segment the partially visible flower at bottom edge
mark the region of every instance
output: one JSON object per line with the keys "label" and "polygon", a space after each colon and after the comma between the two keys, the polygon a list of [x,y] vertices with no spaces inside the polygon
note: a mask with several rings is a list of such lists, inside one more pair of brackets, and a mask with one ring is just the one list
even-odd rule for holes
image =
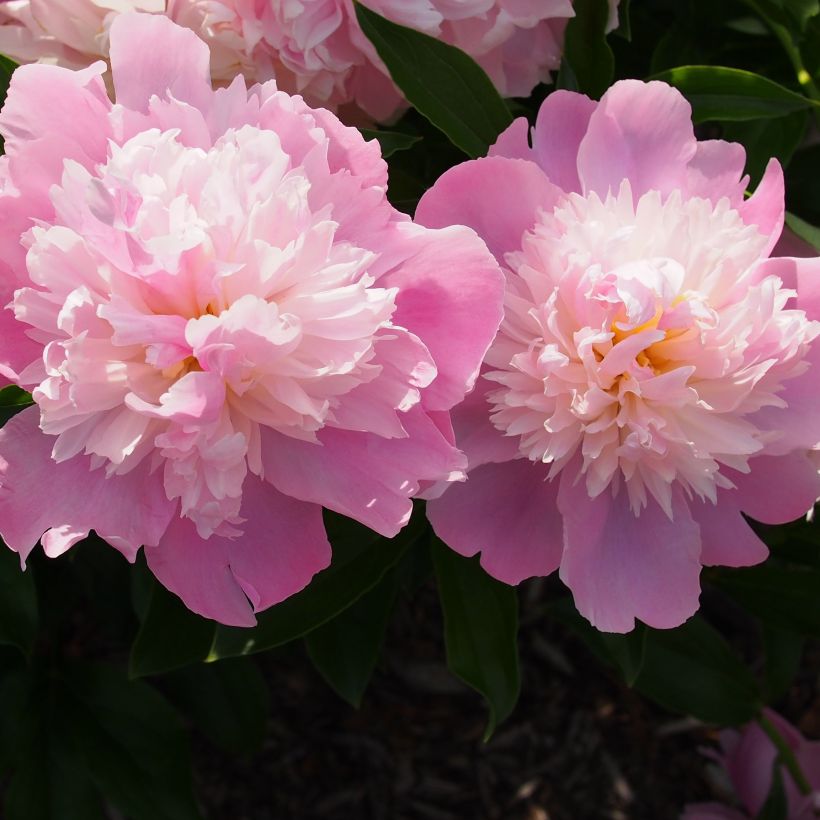
{"label": "partially visible flower at bottom edge", "polygon": [[[738,730],[726,729],[720,733],[720,750],[713,756],[728,778],[740,806],[736,808],[718,803],[701,803],[687,804],[680,820],[754,820],[762,810],[772,789],[774,768],[778,755],[775,745],[758,723],[752,722]],[[791,775],[783,765],[779,764],[787,806],[786,820],[811,820],[816,816],[814,812],[820,803],[820,742],[807,740],[794,726],[768,707],[763,713],[792,751],[803,774],[814,791],[807,795],[802,795]]]}

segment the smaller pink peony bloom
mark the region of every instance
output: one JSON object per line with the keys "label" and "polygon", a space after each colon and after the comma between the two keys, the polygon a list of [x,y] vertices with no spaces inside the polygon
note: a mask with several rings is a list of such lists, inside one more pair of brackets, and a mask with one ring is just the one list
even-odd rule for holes
{"label": "smaller pink peony bloom", "polygon": [[559,569],[581,612],[600,630],[622,632],[633,629],[635,617],[658,629],[678,626],[698,609],[700,565],[746,566],[764,560],[768,552],[741,514],[766,523],[782,523],[803,515],[818,495],[818,477],[807,452],[820,441],[820,410],[816,402],[820,305],[820,259],[768,258],[784,223],[783,171],[773,160],[753,197],[744,200],[743,147],[722,141],[696,142],[688,102],[665,83],[616,82],[598,104],[579,94],[556,91],[543,104],[529,142],[526,120],[518,120],[501,136],[488,157],[452,168],[422,197],[416,219],[430,226],[469,224],[486,240],[507,274],[506,316],[486,359],[480,384],[453,416],[457,440],[469,457],[469,482],[450,488],[428,507],[431,522],[442,539],[463,555],[480,553],[489,573],[510,584]]}
{"label": "smaller pink peony bloom", "polygon": [[[714,756],[728,777],[741,808],[736,808],[717,803],[687,804],[680,820],[753,820],[763,809],[772,787],[774,767],[778,752],[771,740],[757,723],[751,723],[740,730],[724,730],[720,736],[721,751]],[[808,795],[802,794],[787,769],[779,763],[788,808],[787,820],[813,820],[820,805],[820,742],[806,740],[794,726],[772,710],[766,709],[764,713],[792,751],[803,774],[814,791]]]}
{"label": "smaller pink peony bloom", "polygon": [[425,229],[393,209],[385,199],[386,169],[377,144],[269,83],[246,90],[242,78],[215,92],[209,84],[209,50],[192,33],[161,16],[130,14],[115,19],[110,31],[115,104],[106,96],[101,62],[79,72],[40,64],[17,69],[0,120],[7,152],[0,163],[0,289],[2,293],[0,374],[31,390],[37,406],[18,415],[0,431],[0,534],[24,560],[41,535],[45,553],[58,556],[93,529],[132,560],[142,544],[153,573],[193,610],[228,624],[252,625],[253,614],[300,590],[330,559],[321,506],[355,518],[383,535],[394,536],[410,518],[412,498],[423,483],[463,478],[464,457],[453,445],[448,411],[472,386],[501,317],[502,275],[483,243],[468,228]]}
{"label": "smaller pink peony bloom", "polygon": [[[352,102],[377,120],[391,119],[405,104],[375,50],[359,28],[352,0],[295,0],[289,3],[266,0],[55,0],[31,0],[8,0],[0,5],[0,51],[19,61],[47,60],[79,69],[108,54],[108,29],[118,14],[131,10],[160,13],[195,31],[211,47],[213,79],[226,84],[240,73],[252,82],[276,78],[279,89],[303,95],[310,104],[334,108]],[[538,83],[547,80],[560,63],[564,28],[574,13],[571,0],[366,0],[364,5],[396,22],[458,46],[481,64],[504,96],[527,96]],[[610,0],[610,29],[617,25],[617,0]]]}

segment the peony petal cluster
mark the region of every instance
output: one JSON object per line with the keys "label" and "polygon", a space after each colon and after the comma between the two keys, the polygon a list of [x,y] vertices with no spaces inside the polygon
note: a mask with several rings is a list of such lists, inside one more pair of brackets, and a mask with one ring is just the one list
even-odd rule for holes
{"label": "peony petal cluster", "polygon": [[[25,62],[43,59],[79,69],[108,53],[108,29],[117,15],[128,10],[160,13],[195,31],[211,47],[213,79],[226,84],[241,72],[250,81],[264,81],[275,78],[280,89],[303,95],[309,103],[334,108],[351,102],[375,119],[387,120],[404,106],[403,98],[390,79],[387,70],[358,25],[353,0],[295,0],[281,3],[268,0],[7,0],[0,5],[0,52]],[[574,14],[571,0],[365,0],[364,5],[395,22],[454,44],[478,60],[505,96],[525,96],[559,67],[565,24]],[[617,0],[610,0],[610,28],[617,26]]]}
{"label": "peony petal cluster", "polygon": [[506,273],[505,319],[485,360],[479,385],[453,416],[457,441],[469,456],[469,482],[451,487],[427,508],[437,534],[460,554],[480,556],[486,570],[508,584],[559,570],[581,613],[602,631],[629,632],[637,619],[660,629],[680,625],[698,609],[701,565],[746,566],[765,560],[768,551],[743,516],[772,525],[801,517],[818,496],[818,476],[807,452],[820,441],[820,409],[816,401],[820,322],[820,259],[770,256],[784,221],[783,175],[778,162],[771,161],[754,195],[745,199],[744,149],[735,143],[695,140],[689,103],[675,90],[660,82],[621,81],[595,102],[580,94],[558,91],[546,98],[531,134],[522,118],[503,133],[487,157],[451,168],[422,199],[415,218],[433,228],[455,223],[472,226],[489,244]]}
{"label": "peony petal cluster", "polygon": [[465,458],[454,445],[448,410],[470,390],[502,316],[503,275],[482,241],[467,227],[427,230],[393,209],[385,199],[386,169],[376,142],[368,142],[325,110],[314,110],[268,83],[247,90],[241,77],[222,90],[210,88],[208,48],[193,33],[160,15],[132,14],[117,17],[110,29],[115,104],[106,95],[103,62],[78,71],[41,64],[16,70],[0,120],[6,151],[0,165],[1,374],[31,392],[37,405],[19,414],[0,431],[0,534],[25,559],[40,537],[46,554],[58,556],[93,529],[132,561],[142,545],[151,571],[194,611],[228,624],[251,625],[257,612],[302,589],[331,559],[322,519],[323,505],[391,537],[409,520],[413,497],[422,484],[464,478]]}
{"label": "peony petal cluster", "polygon": [[787,804],[786,820],[813,820],[820,805],[820,742],[807,740],[794,726],[772,710],[766,708],[764,715],[792,751],[802,773],[814,791],[810,794],[803,795],[788,771],[781,763],[776,764],[778,752],[772,741],[757,723],[751,723],[739,730],[730,729],[722,731],[720,737],[720,752],[715,755],[716,761],[727,777],[739,804],[739,808],[719,803],[687,804],[680,820],[752,820],[760,815],[772,788],[775,765],[779,766]]}

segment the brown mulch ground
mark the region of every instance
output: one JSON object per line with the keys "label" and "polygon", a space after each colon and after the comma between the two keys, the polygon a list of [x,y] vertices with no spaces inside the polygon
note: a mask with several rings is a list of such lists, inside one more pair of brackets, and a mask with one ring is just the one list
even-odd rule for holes
{"label": "brown mulch ground", "polygon": [[[359,712],[344,703],[329,689],[299,650],[265,664],[273,699],[268,738],[262,751],[252,758],[229,760],[204,741],[196,742],[195,757],[199,793],[212,820],[268,820],[324,818],[332,820],[594,820],[598,818],[648,820],[676,818],[685,802],[714,798],[722,787],[698,750],[714,741],[715,731],[662,711],[621,683],[560,627],[527,617],[527,603],[539,594],[536,588],[525,596],[521,641],[523,684],[519,706],[488,743],[481,742],[487,716],[479,697],[450,677],[442,661],[440,616],[433,590],[425,590],[400,608],[392,624],[383,656]],[[786,714],[810,731],[820,715],[815,693],[820,654],[812,648],[803,673],[783,705]]]}

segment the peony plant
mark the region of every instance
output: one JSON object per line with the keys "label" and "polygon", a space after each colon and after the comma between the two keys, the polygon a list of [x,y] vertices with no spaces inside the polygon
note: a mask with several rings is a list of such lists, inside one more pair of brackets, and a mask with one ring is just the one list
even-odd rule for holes
{"label": "peony plant", "polygon": [[439,536],[462,556],[480,553],[483,567],[496,578],[511,584],[559,570],[581,613],[602,631],[629,632],[637,619],[658,629],[678,626],[698,610],[701,565],[747,566],[763,561],[769,552],[743,516],[772,525],[804,516],[820,493],[817,472],[807,452],[820,441],[820,410],[815,399],[820,352],[820,258],[770,257],[784,223],[784,187],[781,166],[773,159],[753,196],[745,199],[744,147],[721,140],[697,141],[689,104],[678,91],[661,82],[620,81],[595,102],[578,93],[556,91],[544,101],[531,134],[523,117],[515,121],[484,158],[453,167],[423,196],[415,217],[430,228],[465,223],[484,238],[506,273],[505,319],[485,359],[479,385],[453,415],[457,442],[468,455],[469,481],[450,488],[429,505],[429,518]]}
{"label": "peony plant", "polygon": [[16,70],[0,120],[6,151],[0,170],[2,324],[0,374],[31,392],[36,405],[15,416],[0,432],[0,534],[24,562],[40,537],[47,556],[59,556],[93,529],[132,561],[142,545],[152,572],[194,611],[227,624],[251,626],[257,613],[299,591],[331,560],[322,520],[322,506],[356,519],[384,536],[394,536],[410,518],[412,498],[423,484],[464,478],[465,458],[453,443],[448,412],[470,388],[500,321],[503,277],[483,242],[467,227],[431,229],[416,225],[385,200],[386,169],[377,144],[269,83],[247,90],[241,76],[225,89],[210,88],[208,47],[192,33],[162,16],[133,13],[116,17],[110,31],[115,103],[105,94],[103,62],[78,71],[43,64]]}

